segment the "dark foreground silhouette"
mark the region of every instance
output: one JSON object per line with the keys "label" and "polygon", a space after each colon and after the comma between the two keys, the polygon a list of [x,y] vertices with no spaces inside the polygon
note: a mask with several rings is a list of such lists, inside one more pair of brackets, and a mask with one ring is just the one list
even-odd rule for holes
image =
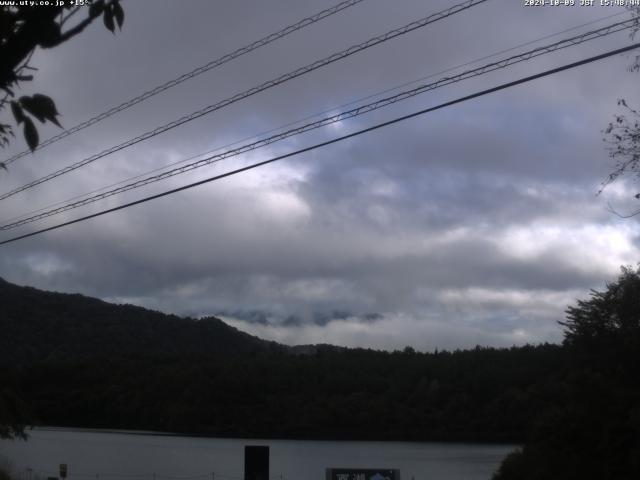
{"label": "dark foreground silhouette", "polygon": [[118,306],[82,296],[51,293],[0,282],[0,372],[4,373],[3,383],[25,401],[36,424],[49,425],[153,430],[221,436],[430,440],[515,441],[524,439],[526,426],[533,413],[551,401],[555,384],[561,381],[565,360],[564,349],[555,345],[503,349],[479,348],[469,351],[418,353],[409,348],[393,353],[369,350],[318,346],[290,348],[242,333],[213,318],[195,321],[130,306]]}
{"label": "dark foreground silhouette", "polygon": [[410,348],[393,352],[318,346],[291,348],[244,334],[213,318],[196,321],[129,306],[118,306],[77,295],[53,294],[0,281],[0,425],[21,425],[28,422],[42,425],[153,430],[215,436],[394,440],[507,441],[525,444],[506,459],[494,479],[640,479],[640,274],[628,268],[607,289],[568,309],[563,345],[539,345],[505,349],[483,348],[450,352],[419,353]]}
{"label": "dark foreground silhouette", "polygon": [[565,327],[564,349],[566,357],[566,371],[551,403],[532,418],[528,426],[527,440],[523,448],[510,455],[503,463],[493,480],[575,479],[628,480],[640,478],[640,270],[623,269],[621,276],[603,292],[593,292],[590,299],[581,301],[567,310],[567,320],[561,324]]}

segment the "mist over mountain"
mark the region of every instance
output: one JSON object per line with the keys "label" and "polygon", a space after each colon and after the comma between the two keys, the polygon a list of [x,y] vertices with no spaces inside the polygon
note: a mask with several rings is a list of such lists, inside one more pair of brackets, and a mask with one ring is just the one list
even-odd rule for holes
{"label": "mist over mountain", "polygon": [[153,430],[228,437],[499,441],[521,440],[533,412],[548,403],[556,390],[565,360],[564,350],[556,345],[514,347],[507,349],[486,348],[420,353],[409,347],[395,352],[345,348],[328,345],[302,345],[290,347],[262,340],[235,329],[214,317],[197,320],[177,317],[129,305],[115,305],[84,296],[47,292],[0,281],[0,383],[18,394],[31,414],[29,422],[38,425]]}

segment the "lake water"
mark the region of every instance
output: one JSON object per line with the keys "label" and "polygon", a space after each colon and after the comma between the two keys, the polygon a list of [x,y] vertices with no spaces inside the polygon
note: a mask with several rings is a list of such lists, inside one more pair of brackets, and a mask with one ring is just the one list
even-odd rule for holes
{"label": "lake water", "polygon": [[68,480],[238,480],[243,479],[244,445],[268,445],[270,449],[270,475],[273,480],[324,480],[326,467],[381,468],[399,468],[403,480],[488,480],[506,454],[515,447],[508,445],[383,442],[359,442],[220,439],[187,437],[130,432],[114,432],[56,429],[39,429],[31,432],[29,442],[0,440],[0,463],[4,459],[9,461],[14,471],[24,480],[34,480],[58,475],[58,464],[68,463]]}

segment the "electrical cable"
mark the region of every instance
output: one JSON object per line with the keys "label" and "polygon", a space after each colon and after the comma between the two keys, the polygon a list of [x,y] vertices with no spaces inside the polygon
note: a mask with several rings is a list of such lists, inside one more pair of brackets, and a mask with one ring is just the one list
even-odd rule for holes
{"label": "electrical cable", "polygon": [[0,195],[0,201],[94,162],[101,158],[153,137],[241,100],[325,66],[369,48],[451,16],[488,1],[489,0],[467,0],[451,7],[375,37],[302,67],[221,101],[194,112],[120,144],[58,170],[22,186]]}
{"label": "electrical cable", "polygon": [[9,218],[0,223],[7,223],[22,219],[67,203],[105,191],[112,188],[141,178],[177,165],[183,164],[195,159],[242,143],[249,140],[257,139],[264,136],[318,117],[342,108],[406,87],[437,76],[445,74],[490,58],[522,48],[556,36],[607,20],[611,18],[627,14],[625,10],[578,25],[522,43],[464,63],[453,66],[432,74],[364,96],[340,105],[279,126],[232,142],[188,157],[153,169],[88,192],[29,211]]}
{"label": "electrical cable", "polygon": [[[280,30],[209,62],[188,72],[149,90],[89,119],[54,136],[40,143],[35,150],[39,150],[83,129],[95,124],[117,113],[127,109],[179,84],[246,54],[326,18],[364,1],[365,0],[347,0],[299,21]],[[31,150],[25,150],[11,157],[3,162],[6,166],[31,153]]]}
{"label": "electrical cable", "polygon": [[67,211],[84,206],[109,197],[153,183],[230,158],[321,127],[359,116],[413,97],[422,93],[511,66],[515,64],[569,47],[578,45],[590,40],[596,39],[634,27],[636,22],[631,19],[578,35],[516,55],[449,77],[445,77],[437,81],[378,100],[274,135],[170,170],[88,197],[15,221],[0,225],[0,230],[8,230]]}
{"label": "electrical cable", "polygon": [[431,112],[512,87],[613,56],[618,54],[627,52],[640,47],[640,43],[637,43],[624,47],[568,64],[525,77],[468,95],[453,100],[384,122],[323,142],[282,155],[214,176],[157,194],[98,212],[2,241],[0,241],[0,246],[91,219],[110,213],[128,208],[221,179],[320,148],[416,117]]}

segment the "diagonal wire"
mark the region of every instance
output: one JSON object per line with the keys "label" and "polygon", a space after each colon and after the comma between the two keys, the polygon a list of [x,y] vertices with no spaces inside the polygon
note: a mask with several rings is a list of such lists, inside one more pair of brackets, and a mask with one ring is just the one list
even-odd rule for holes
{"label": "diagonal wire", "polygon": [[[117,113],[127,109],[177,85],[259,48],[269,44],[294,32],[304,28],[361,2],[365,0],[346,0],[331,7],[301,20],[278,31],[222,56],[173,79],[151,89],[85,121],[58,134],[40,143],[35,150],[39,150],[83,129],[95,124]],[[3,164],[8,165],[31,153],[31,150],[25,150],[7,159]]]}
{"label": "diagonal wire", "polygon": [[231,104],[288,81],[369,48],[451,16],[473,7],[489,0],[467,0],[451,7],[375,37],[302,67],[221,101],[194,112],[99,153],[70,165],[1,195],[0,201],[82,167],[106,156],[153,137],[174,128],[225,107]]}
{"label": "diagonal wire", "polygon": [[246,141],[259,138],[263,136],[301,123],[334,111],[338,108],[343,108],[398,90],[447,73],[455,71],[461,68],[470,66],[478,62],[534,44],[547,39],[607,20],[611,18],[627,14],[628,12],[622,11],[603,17],[525,42],[509,48],[460,64],[445,69],[402,84],[379,91],[351,101],[336,107],[322,111],[254,135],[249,136],[198,154],[192,155],[188,157],[145,172],[70,198],[50,204],[46,206],[3,220],[7,223],[30,216],[79,199],[84,198],[143,177],[196,159],[242,143]]}
{"label": "diagonal wire", "polygon": [[369,103],[271,136],[179,167],[129,183],[125,185],[21,219],[0,226],[0,231],[8,230],[99,201],[106,198],[206,166],[306,132],[368,113],[432,90],[514,65],[547,54],[635,27],[636,23],[633,18],[578,35],[544,46],[540,47],[448,77]]}
{"label": "diagonal wire", "polygon": [[307,147],[262,161],[179,187],[121,205],[25,234],[5,240],[0,241],[0,246],[68,226],[154,200],[228,177],[327,146],[416,117],[506,89],[597,61],[636,49],[640,47],[640,42],[610,51],[578,61],[505,83],[434,106],[427,108],[399,117],[338,137]]}

